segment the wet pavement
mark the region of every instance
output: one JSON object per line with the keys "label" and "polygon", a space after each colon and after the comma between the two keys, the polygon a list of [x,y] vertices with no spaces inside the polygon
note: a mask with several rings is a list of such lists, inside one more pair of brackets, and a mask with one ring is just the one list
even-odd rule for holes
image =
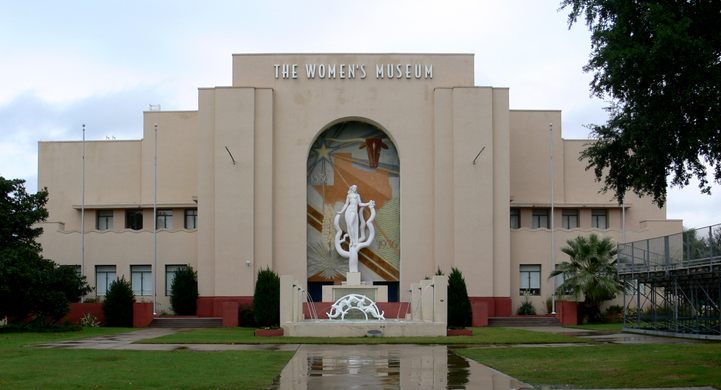
{"label": "wet pavement", "polygon": [[395,345],[355,345],[351,346],[329,345],[302,345],[281,373],[280,377],[271,388],[275,390],[336,389],[490,389],[494,390],[523,389],[532,389],[533,387],[483,365],[456,355],[445,346]]}

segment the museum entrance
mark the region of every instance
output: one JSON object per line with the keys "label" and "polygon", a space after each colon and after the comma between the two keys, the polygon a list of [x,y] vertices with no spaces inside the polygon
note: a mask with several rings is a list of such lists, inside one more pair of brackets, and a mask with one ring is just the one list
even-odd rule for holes
{"label": "museum entrance", "polygon": [[311,147],[307,161],[307,274],[308,290],[313,300],[320,302],[322,285],[339,284],[344,280],[349,269],[348,260],[337,253],[334,246],[335,230],[332,219],[343,206],[350,186],[355,184],[363,202],[375,200],[375,220],[376,236],[372,244],[358,253],[358,267],[364,282],[388,286],[389,301],[397,301],[400,270],[400,164],[397,149],[386,133],[372,124],[359,121],[345,121],[331,126],[320,134]]}

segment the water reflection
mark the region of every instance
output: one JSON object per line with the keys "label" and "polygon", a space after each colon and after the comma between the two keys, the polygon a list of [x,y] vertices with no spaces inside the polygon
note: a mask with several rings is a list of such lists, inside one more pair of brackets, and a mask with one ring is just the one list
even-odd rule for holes
{"label": "water reflection", "polygon": [[531,387],[494,370],[459,356],[448,350],[446,346],[388,345],[353,345],[349,346],[329,345],[302,345],[283,371],[273,389],[395,389],[513,389]]}

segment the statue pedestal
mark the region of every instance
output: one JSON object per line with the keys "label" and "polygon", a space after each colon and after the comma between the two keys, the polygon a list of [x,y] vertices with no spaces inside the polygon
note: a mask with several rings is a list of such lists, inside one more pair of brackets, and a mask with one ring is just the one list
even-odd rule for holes
{"label": "statue pedestal", "polygon": [[360,286],[361,284],[361,273],[359,272],[347,272],[346,275],[346,281],[342,283],[342,285],[353,286]]}
{"label": "statue pedestal", "polygon": [[375,302],[388,302],[388,287],[384,285],[379,285],[365,284],[361,281],[360,272],[348,272],[346,275],[346,281],[339,285],[328,285],[322,286],[322,302],[335,302],[340,298],[349,294],[357,294],[366,296]]}

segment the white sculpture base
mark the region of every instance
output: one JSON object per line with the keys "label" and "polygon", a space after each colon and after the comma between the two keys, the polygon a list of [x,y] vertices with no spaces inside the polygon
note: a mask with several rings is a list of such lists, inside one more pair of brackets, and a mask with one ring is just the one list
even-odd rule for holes
{"label": "white sculpture base", "polygon": [[346,281],[339,285],[328,285],[322,286],[322,302],[335,302],[340,298],[349,294],[357,294],[366,296],[376,302],[388,302],[388,287],[384,285],[380,285],[364,284],[361,280],[360,272],[348,272],[346,275]]}

